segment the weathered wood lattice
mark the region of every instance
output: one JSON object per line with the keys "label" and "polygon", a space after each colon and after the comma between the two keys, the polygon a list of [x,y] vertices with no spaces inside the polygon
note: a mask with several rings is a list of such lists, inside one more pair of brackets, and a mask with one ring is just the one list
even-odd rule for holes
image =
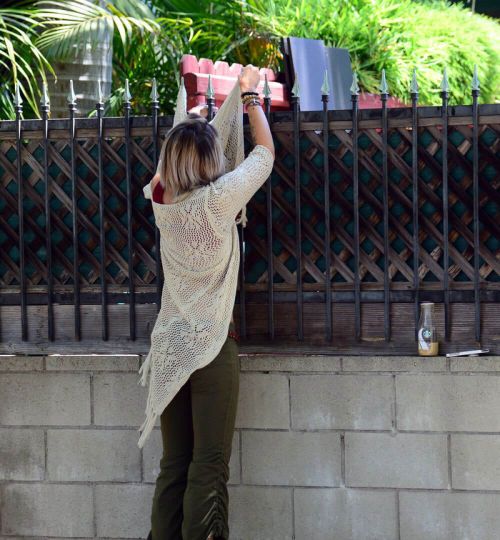
{"label": "weathered wood lattice", "polygon": [[[387,130],[380,110],[318,112],[314,113],[279,112],[270,114],[277,160],[271,177],[248,205],[249,226],[239,233],[244,253],[235,315],[246,344],[258,350],[278,344],[304,343],[315,350],[409,352],[414,350],[414,326],[419,301],[430,300],[438,303],[439,327],[445,351],[478,342],[498,352],[500,306],[500,105],[485,105],[478,108],[477,141],[478,246],[474,240],[474,116],[472,107],[466,106],[447,109],[447,147],[443,148],[443,119],[441,107],[421,107],[413,118],[411,108],[389,110]],[[156,311],[161,279],[157,257],[156,232],[150,203],[142,197],[142,187],[151,179],[162,138],[171,124],[171,117],[102,118],[102,136],[100,140],[99,119],[48,120],[45,155],[44,120],[0,123],[0,347],[2,351],[75,350],[116,350],[116,341],[126,350],[145,350]],[[417,133],[418,223],[414,222],[414,137]],[[443,163],[447,165],[448,217],[443,212]],[[387,177],[387,224],[384,220],[384,169]],[[358,130],[357,145],[353,145],[353,118]],[[476,246],[479,280],[475,280],[474,259]],[[417,279],[415,275],[415,245],[418,249]],[[72,124],[74,120],[74,160],[72,160]],[[449,265],[444,264],[445,243],[449,254]],[[53,336],[49,336],[49,318],[53,317]],[[127,186],[127,167],[130,167],[130,195]],[[480,337],[474,333],[478,316]],[[22,186],[22,209],[18,206]],[[106,240],[102,251],[101,233]]]}

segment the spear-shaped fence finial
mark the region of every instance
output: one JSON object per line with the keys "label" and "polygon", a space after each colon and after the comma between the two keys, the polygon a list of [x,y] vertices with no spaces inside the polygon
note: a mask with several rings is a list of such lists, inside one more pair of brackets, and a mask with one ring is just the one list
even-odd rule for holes
{"label": "spear-shaped fence finial", "polygon": [[325,69],[323,81],[321,88],[321,92],[323,96],[325,96],[329,95],[330,91],[328,79],[328,73],[327,69]]}
{"label": "spear-shaped fence finial", "polygon": [[22,101],[20,90],[20,86],[19,81],[16,81],[15,86],[15,94],[14,103],[15,107],[20,108],[22,107],[23,99]]}
{"label": "spear-shaped fence finial", "polygon": [[299,98],[300,96],[300,91],[298,79],[296,71],[295,74],[294,83],[291,92],[293,97]]}
{"label": "spear-shaped fence finial", "polygon": [[413,70],[413,71],[411,83],[410,88],[410,92],[413,94],[417,94],[419,93],[419,89],[417,79],[417,72],[415,67]]}
{"label": "spear-shaped fence finial", "polygon": [[264,98],[270,98],[271,96],[271,90],[268,83],[267,73],[265,73],[264,78],[263,92]]}
{"label": "spear-shaped fence finial", "polygon": [[448,93],[449,91],[449,84],[447,75],[447,71],[446,66],[443,71],[443,76],[441,84],[441,88],[442,92],[444,92]]}
{"label": "spear-shaped fence finial", "polygon": [[356,71],[353,71],[352,78],[352,84],[350,88],[350,91],[351,95],[359,95],[359,91],[360,89],[358,83],[358,77]]}
{"label": "spear-shaped fence finial", "polygon": [[69,83],[69,90],[68,94],[67,99],[69,105],[76,105],[76,96],[74,91],[74,87],[73,80],[70,80]]}
{"label": "spear-shaped fence finial", "polygon": [[132,97],[130,91],[129,84],[129,80],[127,79],[125,79],[125,86],[123,99],[125,103],[129,104],[131,100]]}
{"label": "spear-shaped fence finial", "polygon": [[41,100],[40,102],[42,107],[46,108],[48,110],[50,106],[50,102],[48,94],[48,86],[46,82],[43,82],[42,87],[42,95]]}
{"label": "spear-shaped fence finial", "polygon": [[386,95],[388,94],[388,85],[386,79],[385,69],[382,69],[382,73],[380,87],[381,94]]}
{"label": "spear-shaped fence finial", "polygon": [[208,74],[208,82],[206,94],[206,98],[209,99],[214,99],[215,95],[214,89],[212,83],[211,74]]}
{"label": "spear-shaped fence finial", "polygon": [[152,80],[152,90],[150,96],[153,103],[158,102],[157,82],[155,77]]}
{"label": "spear-shaped fence finial", "polygon": [[103,97],[102,88],[102,84],[100,79],[98,79],[97,84],[97,103],[99,104],[103,104]]}
{"label": "spear-shaped fence finial", "polygon": [[477,66],[477,64],[474,64],[474,68],[472,82],[472,90],[475,91],[479,91],[480,89],[480,85],[478,77]]}

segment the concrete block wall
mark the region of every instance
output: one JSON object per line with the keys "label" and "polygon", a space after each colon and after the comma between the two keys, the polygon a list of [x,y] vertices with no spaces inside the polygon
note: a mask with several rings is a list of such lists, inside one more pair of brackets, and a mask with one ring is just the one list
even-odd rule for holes
{"label": "concrete block wall", "polygon": [[[500,538],[500,357],[461,358],[371,357],[241,355],[240,395],[230,468],[230,540],[423,540],[494,540]],[[25,538],[144,539],[149,531],[149,513],[162,449],[158,424],[143,450],[137,448],[138,428],[143,419],[147,390],[138,384],[139,356],[51,356],[43,357],[0,357],[0,540]]]}

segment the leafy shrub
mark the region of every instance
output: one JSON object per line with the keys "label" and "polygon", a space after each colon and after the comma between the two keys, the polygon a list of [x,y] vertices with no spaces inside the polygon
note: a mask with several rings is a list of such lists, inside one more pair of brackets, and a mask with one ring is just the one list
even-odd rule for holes
{"label": "leafy shrub", "polygon": [[246,24],[261,36],[266,36],[277,48],[279,36],[291,36],[321,39],[329,46],[343,47],[349,50],[353,67],[358,72],[361,89],[377,93],[381,72],[384,67],[391,94],[408,102],[412,69],[417,68],[421,104],[438,104],[440,100],[440,86],[444,66],[447,70],[450,87],[450,104],[470,103],[470,90],[473,67],[477,63],[481,89],[481,102],[500,101],[500,26],[493,19],[472,13],[461,5],[452,5],[444,0],[430,0],[418,3],[411,0],[294,0],[251,0],[245,4],[248,8]]}

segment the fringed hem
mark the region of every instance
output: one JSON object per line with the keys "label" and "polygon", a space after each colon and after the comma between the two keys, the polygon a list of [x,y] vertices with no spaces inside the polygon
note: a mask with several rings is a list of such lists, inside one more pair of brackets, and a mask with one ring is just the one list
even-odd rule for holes
{"label": "fringed hem", "polygon": [[[143,448],[145,442],[151,433],[158,417],[184,384],[189,378],[189,374],[176,381],[168,382],[168,393],[157,408],[153,406],[151,378],[150,381],[146,407],[145,412],[146,418],[138,430],[141,434],[138,440],[138,444],[139,448]],[[139,371],[141,375],[139,382],[145,387],[149,373],[153,375],[151,367],[151,363],[153,360],[153,352],[151,349]]]}
{"label": "fringed hem", "polygon": [[[152,431],[158,415],[154,410],[152,404],[152,389],[150,384],[147,400],[146,411],[145,409],[146,418],[138,430],[141,434],[138,441],[139,448],[143,447],[146,440]],[[141,377],[139,382],[144,386],[146,385],[147,377],[151,371],[150,367],[152,355],[152,351],[151,349],[146,358],[139,371]]]}
{"label": "fringed hem", "polygon": [[138,441],[138,447],[143,448],[145,442],[152,430],[156,421],[158,414],[154,412],[150,411],[149,412],[145,420],[138,430],[138,431],[142,431]]}
{"label": "fringed hem", "polygon": [[139,373],[141,376],[137,384],[141,384],[142,386],[146,386],[147,378],[148,375],[150,370],[150,367],[152,352],[151,349],[139,370]]}

